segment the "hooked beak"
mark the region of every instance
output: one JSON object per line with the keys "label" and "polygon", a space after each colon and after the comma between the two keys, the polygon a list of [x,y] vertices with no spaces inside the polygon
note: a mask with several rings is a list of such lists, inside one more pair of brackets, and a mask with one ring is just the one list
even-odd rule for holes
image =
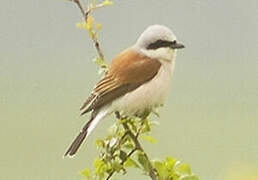
{"label": "hooked beak", "polygon": [[186,47],[182,44],[180,43],[175,42],[177,43],[172,43],[170,46],[170,48],[175,49],[181,49]]}

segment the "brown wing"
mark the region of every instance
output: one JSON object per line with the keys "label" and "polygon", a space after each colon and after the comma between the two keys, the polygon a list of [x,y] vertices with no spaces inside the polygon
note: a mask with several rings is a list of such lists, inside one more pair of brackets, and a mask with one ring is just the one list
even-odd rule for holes
{"label": "brown wing", "polygon": [[152,79],[158,72],[161,64],[158,60],[149,58],[138,53],[131,49],[130,49],[123,52],[112,61],[111,65],[108,72],[103,79],[98,82],[93,92],[90,96],[86,101],[80,110],[86,109],[81,113],[84,114],[90,111],[101,107],[109,103],[115,99],[133,90]]}

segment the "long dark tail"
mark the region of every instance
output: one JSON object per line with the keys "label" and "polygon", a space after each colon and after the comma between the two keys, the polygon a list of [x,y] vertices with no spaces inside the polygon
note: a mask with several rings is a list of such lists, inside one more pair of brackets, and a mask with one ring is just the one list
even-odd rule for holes
{"label": "long dark tail", "polygon": [[100,112],[100,113],[97,111],[93,111],[91,116],[90,120],[86,123],[81,131],[72,143],[64,155],[65,156],[71,156],[75,155],[75,154],[78,150],[80,146],[84,140],[92,131],[96,126],[99,121],[106,115],[106,112]]}
{"label": "long dark tail", "polygon": [[64,155],[65,156],[70,155],[68,156],[73,156],[78,150],[83,141],[86,137],[88,132],[87,131],[87,130],[94,118],[91,118],[84,126],[80,133],[78,135],[72,143]]}

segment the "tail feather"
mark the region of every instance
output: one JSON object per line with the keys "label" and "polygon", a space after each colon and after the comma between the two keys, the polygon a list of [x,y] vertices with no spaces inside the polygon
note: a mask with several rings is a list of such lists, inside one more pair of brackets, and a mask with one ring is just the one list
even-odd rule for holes
{"label": "tail feather", "polygon": [[75,155],[75,154],[78,150],[80,146],[86,137],[88,137],[93,130],[101,119],[105,117],[107,115],[107,111],[93,111],[92,115],[90,120],[86,123],[81,131],[72,143],[64,155],[65,156],[71,156]]}
{"label": "tail feather", "polygon": [[82,143],[85,138],[87,134],[87,131],[82,131],[76,138],[70,146],[66,152],[64,156],[68,156],[66,155],[72,156],[76,153]]}

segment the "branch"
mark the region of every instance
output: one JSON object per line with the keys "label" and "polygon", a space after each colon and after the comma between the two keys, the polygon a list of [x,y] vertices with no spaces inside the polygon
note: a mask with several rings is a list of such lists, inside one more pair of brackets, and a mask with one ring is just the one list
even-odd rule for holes
{"label": "branch", "polygon": [[[134,148],[136,149],[131,150],[129,154],[127,155],[126,159],[121,162],[120,164],[123,166],[127,159],[133,155],[133,153],[138,149]],[[112,170],[107,177],[106,180],[109,180],[115,172],[115,170]]]}
{"label": "branch", "polygon": [[[199,180],[197,176],[192,173],[189,165],[181,162],[173,157],[166,157],[164,161],[157,160],[151,161],[147,154],[144,150],[138,138],[143,136],[146,132],[151,132],[149,127],[150,123],[147,119],[143,118],[123,118],[116,112],[118,120],[116,124],[112,126],[112,130],[108,136],[103,140],[97,140],[97,145],[100,150],[100,156],[95,160],[94,165],[95,169],[93,175],[91,175],[91,171],[89,169],[85,169],[82,173],[88,180],[97,179],[101,179],[110,180],[115,173],[119,173],[123,172],[126,173],[126,169],[130,167],[139,168],[153,180],[161,179],[172,180],[181,180],[185,179],[194,180]],[[136,153],[136,157],[131,157]]]}
{"label": "branch", "polygon": [[[105,5],[101,5],[101,4],[94,7],[88,7],[87,11],[86,12],[81,4],[80,0],[69,0],[71,1],[75,3],[76,3],[76,4],[80,10],[83,16],[86,23],[88,22],[88,19],[89,15],[93,10],[104,6]],[[95,32],[93,32],[92,34],[91,32],[91,37],[94,43],[96,49],[100,58],[103,60],[104,60],[104,55],[102,49],[101,51],[100,42],[99,44],[97,36]]]}
{"label": "branch", "polygon": [[[135,149],[134,149],[128,154],[126,159],[122,161],[121,165],[123,165],[126,160],[137,150],[140,150],[138,151],[142,152],[148,163],[149,168],[149,172],[148,173],[152,180],[157,180],[157,175],[156,177],[155,170],[157,173],[157,170],[153,167],[151,162],[148,156],[142,147],[138,139],[139,135],[141,132],[143,125],[143,119],[147,118],[146,117],[142,118],[142,122],[140,127],[135,136],[133,132],[132,132],[127,123],[128,122],[123,122],[122,124],[126,132],[123,137],[128,134],[133,141],[135,145]],[[120,116],[119,112],[115,112],[115,114],[118,120],[125,119]],[[109,180],[115,171],[113,170],[108,176],[106,180]]]}
{"label": "branch", "polygon": [[83,7],[80,2],[80,0],[69,0],[77,4],[78,7],[85,18],[86,21],[87,17],[84,15],[86,15]]}
{"label": "branch", "polygon": [[138,135],[141,133],[137,133],[137,135],[134,135],[133,133],[128,126],[126,122],[124,123],[123,124],[124,129],[126,129],[128,133],[128,134],[134,142],[137,150],[141,151],[147,160],[147,161],[149,165],[150,169],[148,173],[149,175],[152,179],[152,180],[156,180],[157,178],[155,172],[156,171],[154,167],[152,165],[150,160],[148,156],[142,147],[139,141],[138,140]]}

